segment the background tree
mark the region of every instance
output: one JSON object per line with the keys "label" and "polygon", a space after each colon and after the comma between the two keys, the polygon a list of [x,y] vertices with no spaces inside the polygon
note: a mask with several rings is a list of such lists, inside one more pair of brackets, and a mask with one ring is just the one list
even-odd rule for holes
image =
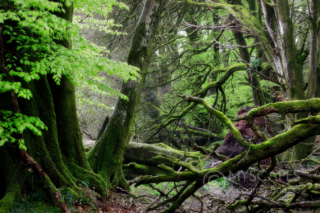
{"label": "background tree", "polygon": [[118,98],[116,105],[105,132],[97,142],[93,148],[88,154],[88,158],[92,168],[108,182],[110,182],[114,179],[119,180],[119,185],[124,188],[128,188],[127,183],[122,174],[122,164],[124,151],[128,145],[131,135],[137,105],[138,105],[148,69],[150,58],[153,52],[153,40],[156,34],[156,30],[163,10],[165,9],[166,1],[157,2],[156,0],[145,1],[145,5],[134,34],[128,58],[128,64],[135,66],[140,68],[140,79],[135,82],[131,80],[122,84],[120,92],[128,97],[128,100],[123,100]]}

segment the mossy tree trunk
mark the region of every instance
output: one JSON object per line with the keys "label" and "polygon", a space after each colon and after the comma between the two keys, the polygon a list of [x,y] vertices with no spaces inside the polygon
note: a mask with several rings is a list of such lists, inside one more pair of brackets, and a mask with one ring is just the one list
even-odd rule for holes
{"label": "mossy tree trunk", "polygon": [[129,100],[118,98],[115,108],[105,131],[96,144],[87,156],[90,164],[94,171],[101,175],[109,186],[112,182],[116,185],[124,188],[128,188],[128,185],[123,176],[122,168],[123,154],[127,147],[132,131],[136,109],[139,102],[141,93],[144,85],[149,65],[150,59],[154,51],[153,42],[155,36],[157,32],[157,28],[160,20],[161,13],[164,9],[167,0],[147,0],[145,4],[134,34],[128,58],[128,64],[135,66],[140,68],[140,78],[136,81],[130,80],[122,83],[120,92],[128,97]]}
{"label": "mossy tree trunk", "polygon": [[[15,80],[21,82],[23,87],[28,89],[32,92],[33,96],[30,100],[19,98],[18,100],[20,113],[30,116],[39,117],[45,124],[48,128],[48,131],[42,131],[42,136],[36,136],[29,131],[23,133],[28,153],[41,167],[44,173],[48,175],[52,181],[51,185],[46,185],[44,190],[43,185],[38,182],[45,183],[49,181],[39,179],[25,165],[20,163],[18,158],[19,154],[16,148],[11,143],[0,147],[1,158],[0,165],[1,172],[0,181],[4,183],[0,185],[0,212],[8,212],[15,201],[21,197],[21,191],[25,192],[43,190],[52,193],[52,187],[68,187],[76,199],[81,190],[76,184],[78,180],[83,180],[89,182],[91,186],[94,186],[99,193],[106,196],[107,188],[103,179],[92,171],[86,158],[83,145],[78,121],[76,111],[75,92],[74,87],[69,79],[65,76],[62,77],[60,86],[55,85],[49,76],[41,75],[39,80],[28,82],[16,77]],[[15,55],[17,44],[7,42],[11,37],[5,34],[4,39],[4,50],[17,57],[20,57],[25,53],[20,50],[19,55]],[[11,110],[11,98],[9,93],[0,93],[0,110]],[[68,7],[64,7],[65,13],[56,15],[69,21],[72,21],[72,15],[73,11],[72,6]],[[56,41],[66,48],[72,48],[69,40],[63,41]],[[16,63],[22,68],[24,72],[31,70],[29,66]],[[9,22],[4,24],[14,27],[15,23]]]}
{"label": "mossy tree trunk", "polygon": [[[248,81],[251,86],[252,93],[255,106],[261,106],[265,104],[266,102],[263,90],[260,84],[260,81],[256,73],[254,73],[250,70],[247,70]],[[238,49],[239,51],[240,57],[248,63],[252,62],[251,61],[251,57],[247,47],[247,43],[242,32],[237,29],[232,30],[236,42],[239,47]],[[252,1],[248,1],[250,13],[251,11],[254,15],[255,7],[255,2],[251,0]],[[240,0],[239,2],[235,2],[238,4],[241,4]]]}
{"label": "mossy tree trunk", "polygon": [[[259,78],[258,77],[256,73],[252,73],[252,71],[251,70],[247,70],[248,81],[251,87],[253,98],[255,106],[261,106],[265,104],[265,98],[264,93],[260,84]],[[242,59],[246,61],[248,64],[251,61],[249,52],[247,48],[244,47],[248,45],[247,44],[242,33],[238,31],[234,30],[233,32],[235,39],[237,43],[240,47],[237,49],[239,49],[239,53]]]}
{"label": "mossy tree trunk", "polygon": [[[294,38],[293,33],[293,24],[290,18],[290,13],[288,0],[284,0],[282,1],[277,1],[277,10],[278,22],[280,38],[282,45],[283,70],[285,70],[285,77],[286,85],[290,100],[302,100],[314,97],[316,84],[313,80],[309,81],[310,84],[308,90],[307,97],[305,95],[303,89],[304,84],[303,79],[303,69],[297,60],[296,55],[296,47]],[[312,137],[293,147],[293,152],[287,152],[287,158],[292,159],[302,159],[311,153],[313,145],[311,145],[316,138]],[[315,70],[314,69],[313,65],[315,60],[314,53],[315,49],[311,47],[311,69]],[[300,119],[306,117],[308,113],[298,113],[295,115],[295,119]],[[314,71],[310,70],[310,75],[313,76]],[[311,42],[313,46],[315,40],[312,38]],[[313,15],[317,17],[317,11],[313,11],[316,13]],[[316,36],[314,31],[312,37]],[[291,125],[291,122],[289,121],[288,125]]]}

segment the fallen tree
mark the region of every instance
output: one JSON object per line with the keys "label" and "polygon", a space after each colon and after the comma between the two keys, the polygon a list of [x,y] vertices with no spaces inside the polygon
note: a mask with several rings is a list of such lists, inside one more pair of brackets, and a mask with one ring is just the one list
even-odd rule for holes
{"label": "fallen tree", "polygon": [[[172,204],[165,212],[173,212],[190,196],[194,193],[209,180],[213,180],[242,170],[246,170],[252,165],[269,157],[273,158],[267,168],[260,167],[259,177],[266,180],[277,164],[275,156],[287,150],[302,141],[314,135],[320,134],[320,115],[314,116],[310,116],[306,119],[302,119],[294,123],[293,127],[287,131],[272,138],[268,138],[267,134],[254,123],[255,118],[267,115],[271,113],[289,113],[310,112],[317,111],[320,106],[320,99],[315,98],[304,101],[295,101],[274,103],[250,110],[246,116],[238,118],[238,120],[246,120],[256,136],[263,142],[259,144],[254,144],[242,137],[241,133],[229,119],[221,112],[212,108],[203,98],[180,96],[186,101],[198,104],[202,104],[208,112],[222,121],[231,131],[236,141],[244,147],[244,150],[238,155],[230,159],[226,159],[219,165],[213,168],[198,171],[180,161],[174,161],[168,158],[160,156],[155,158],[155,160],[163,160],[170,161],[174,164],[182,166],[185,170],[181,172],[167,170],[167,174],[155,176],[141,176],[129,182],[130,185],[135,184],[136,187],[142,184],[148,184],[175,181],[185,181],[190,187],[182,187],[174,198],[168,198],[169,201],[163,203],[171,202]],[[285,199],[288,191],[291,186],[288,184],[281,184],[282,193],[271,195],[271,199],[267,198],[257,201],[253,199],[256,196],[257,188],[262,185],[260,179],[256,182],[256,186],[249,195],[247,199],[240,199],[233,204],[228,206],[229,209],[236,209],[244,205],[249,206],[251,210],[256,210],[257,206],[261,209],[266,208],[292,208],[303,207],[305,203],[297,198],[302,194],[297,190],[294,194],[294,199],[287,199],[285,205],[276,201],[281,198]],[[303,183],[298,186],[302,191],[310,192],[313,191],[317,192],[319,184]],[[317,202],[308,202],[305,208],[318,208],[319,206]],[[302,177],[316,179],[314,175],[297,173]],[[165,164],[160,166],[166,168]]]}
{"label": "fallen tree", "polygon": [[[162,143],[153,145],[141,143],[138,143],[130,142],[124,154],[124,162],[127,163],[134,162],[147,165],[156,166],[160,165],[161,164],[168,165],[172,165],[172,161],[178,160],[184,158],[182,157],[198,158],[202,159],[206,157],[199,152],[186,152],[177,150],[170,147]],[[165,161],[163,161],[156,158],[153,158],[159,156],[161,156],[171,160]]]}
{"label": "fallen tree", "polygon": [[[152,145],[150,144],[130,142],[124,154],[124,165],[122,166],[125,177],[132,179],[140,175],[157,175],[166,173],[166,169],[157,166],[163,164],[169,167],[178,169],[179,166],[172,163],[174,161],[189,158],[188,164],[196,169],[196,168],[201,160],[208,159],[208,157],[199,151],[189,152],[180,151],[172,148],[162,143]],[[88,140],[84,139],[83,143],[86,149],[91,149],[94,145],[96,141],[94,140]],[[154,157],[160,156],[170,160],[165,160],[154,158]],[[214,147],[216,150],[218,144],[215,144]]]}

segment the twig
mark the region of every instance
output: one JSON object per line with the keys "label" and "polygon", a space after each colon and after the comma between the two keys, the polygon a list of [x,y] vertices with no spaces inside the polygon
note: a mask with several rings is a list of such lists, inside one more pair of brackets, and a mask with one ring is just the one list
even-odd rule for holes
{"label": "twig", "polygon": [[[146,207],[142,212],[142,213],[146,213],[150,208],[150,207],[159,201],[162,196],[160,192],[160,195]],[[164,187],[163,191],[165,191],[170,182],[168,182]],[[178,171],[179,173],[183,167],[181,166]],[[189,159],[187,159],[183,162],[185,162]]]}

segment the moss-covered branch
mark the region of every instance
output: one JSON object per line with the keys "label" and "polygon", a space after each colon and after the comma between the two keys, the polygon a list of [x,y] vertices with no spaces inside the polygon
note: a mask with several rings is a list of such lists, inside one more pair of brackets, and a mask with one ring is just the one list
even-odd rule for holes
{"label": "moss-covered branch", "polygon": [[[204,98],[209,90],[210,89],[217,88],[224,84],[234,72],[239,71],[246,70],[247,68],[246,64],[242,63],[240,63],[228,67],[216,69],[213,71],[219,73],[223,72],[224,74],[223,76],[218,79],[218,80],[207,85],[202,89],[198,92],[192,95],[202,98]],[[166,127],[176,121],[179,120],[191,111],[196,105],[196,103],[189,103],[178,115],[174,115],[174,112],[178,105],[179,104],[183,102],[184,101],[180,101],[175,104],[167,115],[166,114],[167,117],[162,123],[148,130],[153,131],[152,134],[145,139],[146,143],[148,141],[162,129]]]}
{"label": "moss-covered branch", "polygon": [[[205,132],[204,131],[200,131],[191,129],[188,128],[189,133],[192,134],[205,137],[209,137],[209,135],[211,139],[213,139],[217,138],[218,134]],[[181,132],[182,134],[186,134],[187,133],[186,130],[182,130]]]}
{"label": "moss-covered branch", "polygon": [[208,149],[204,147],[196,145],[196,143],[192,148],[195,150],[197,150],[204,154],[209,155],[218,159],[222,161],[226,161],[230,159],[226,157],[222,155],[221,155],[215,151],[220,145],[219,143],[214,143],[212,147],[210,148],[212,149]]}
{"label": "moss-covered branch", "polygon": [[211,107],[208,102],[203,99],[195,97],[189,96],[191,97],[184,96],[180,96],[186,101],[193,102],[202,104],[206,109],[208,112],[215,116],[230,129],[233,134],[233,135],[237,142],[238,142],[243,146],[247,148],[249,147],[249,143],[244,140],[240,132],[227,116],[226,116],[221,112]]}
{"label": "moss-covered branch", "polygon": [[[246,121],[252,120],[256,117],[258,117],[266,115],[272,113],[289,113],[310,112],[315,112],[319,111],[320,102],[320,98],[312,98],[314,99],[304,100],[294,101],[282,102],[278,102],[265,105],[261,107],[250,110],[247,115],[241,118],[236,119],[239,120],[248,120]],[[315,119],[317,118],[312,118]]]}

